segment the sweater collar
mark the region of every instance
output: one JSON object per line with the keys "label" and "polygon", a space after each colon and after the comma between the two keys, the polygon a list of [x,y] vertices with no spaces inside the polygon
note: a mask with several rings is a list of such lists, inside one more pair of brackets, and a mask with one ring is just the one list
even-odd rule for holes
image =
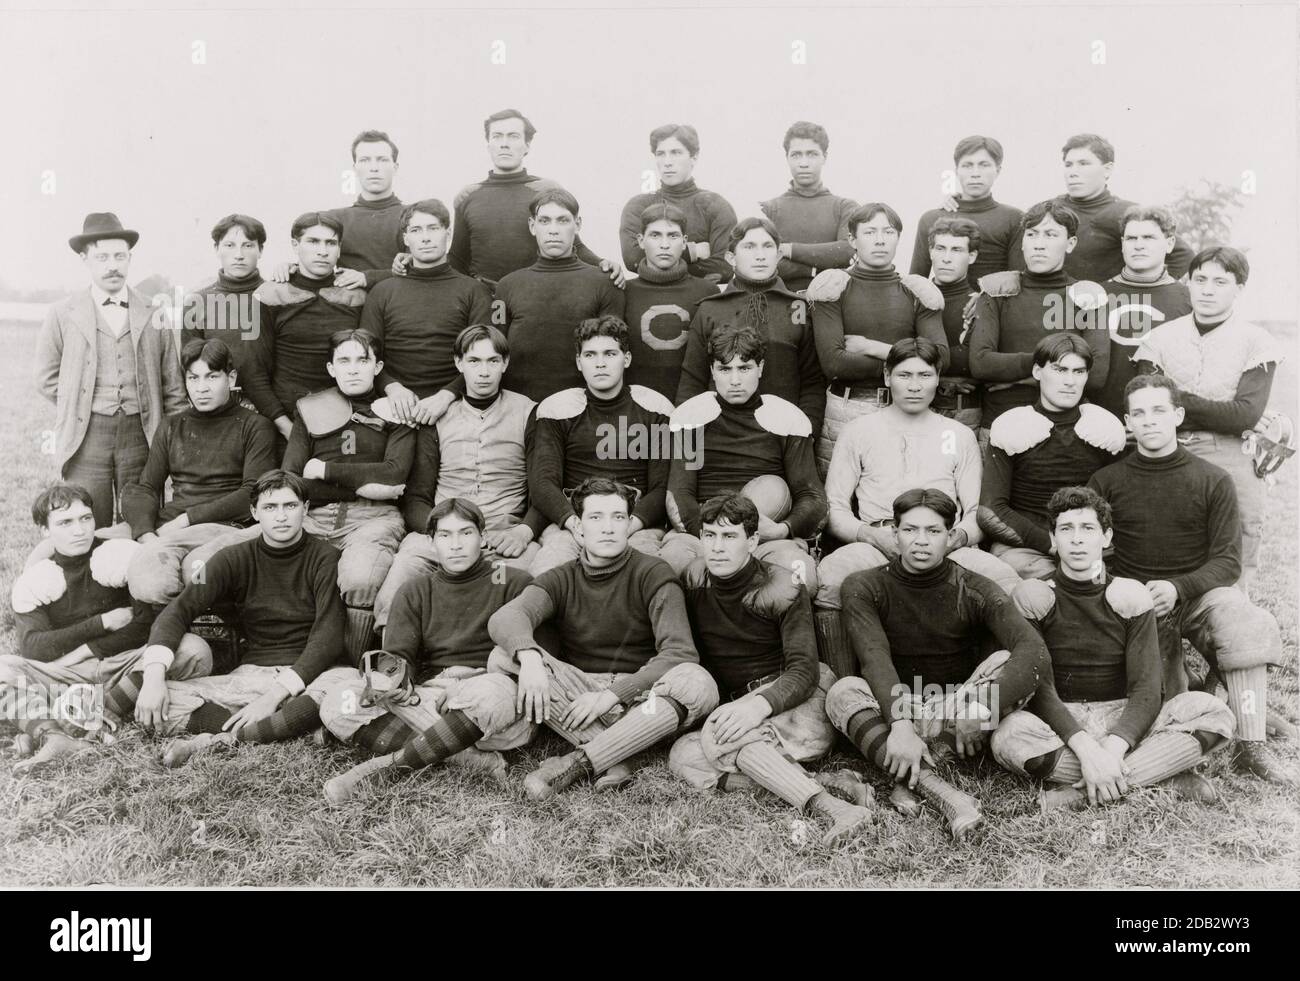
{"label": "sweater collar", "polygon": [[680,282],[688,276],[688,265],[684,258],[679,258],[675,264],[667,270],[660,270],[643,257],[637,264],[636,271],[638,278],[657,285],[668,285]]}
{"label": "sweater collar", "polygon": [[1063,203],[1072,208],[1089,212],[1099,210],[1112,203],[1115,199],[1107,185],[1097,194],[1090,198],[1082,199],[1074,198],[1067,194],[1062,196]]}
{"label": "sweater collar", "polygon": [[661,184],[659,188],[659,193],[666,197],[680,199],[689,197],[695,194],[700,190],[693,177],[675,186],[665,186]]}
{"label": "sweater collar", "polygon": [[1060,424],[1072,425],[1078,422],[1081,415],[1081,410],[1078,404],[1071,408],[1063,410],[1051,410],[1044,406],[1040,398],[1032,406],[1035,411],[1049,420],[1055,425]]}
{"label": "sweater collar", "polygon": [[219,271],[213,289],[226,293],[241,294],[251,293],[264,282],[259,270],[255,269],[250,275],[240,279],[232,279],[226,276],[223,271]]}
{"label": "sweater collar", "polygon": [[742,276],[736,271],[731,281],[737,290],[752,294],[764,292],[777,287],[784,288],[779,276],[774,273],[772,277],[766,280],[752,280]]}
{"label": "sweater collar", "polygon": [[459,573],[450,572],[440,566],[435,567],[435,574],[442,582],[453,583],[468,582],[492,573],[493,569],[492,563],[481,553],[475,563],[465,570]]}
{"label": "sweater collar", "polygon": [[531,268],[535,271],[542,272],[567,272],[584,268],[585,264],[573,254],[563,258],[553,259],[539,254]]}
{"label": "sweater collar", "polygon": [[936,567],[925,572],[917,573],[911,572],[904,567],[899,557],[895,557],[890,560],[888,567],[891,574],[900,581],[909,586],[916,588],[927,588],[932,587],[942,582],[947,578],[951,565],[950,560],[945,557]]}
{"label": "sweater collar", "polygon": [[297,555],[306,548],[309,537],[308,533],[303,532],[294,544],[282,547],[273,546],[267,543],[264,535],[259,535],[257,539],[257,548],[261,554],[271,557],[289,557]]}
{"label": "sweater collar", "polygon": [[982,213],[992,210],[999,205],[990,193],[988,196],[974,200],[957,199],[957,209],[959,213]]}
{"label": "sweater collar", "polygon": [[358,197],[355,201],[353,207],[377,211],[384,210],[403,205],[394,192],[381,199],[373,200],[368,200]]}
{"label": "sweater collar", "polygon": [[831,194],[820,180],[816,185],[809,187],[802,187],[792,180],[786,193],[803,198],[814,198]]}
{"label": "sweater collar", "polygon": [[599,581],[611,578],[620,573],[629,563],[633,549],[629,545],[620,556],[609,565],[597,568],[590,564],[585,549],[580,552],[579,563],[584,578],[594,581]]}
{"label": "sweater collar", "polygon": [[239,400],[233,389],[228,395],[226,402],[219,408],[206,412],[201,412],[190,403],[182,413],[191,419],[218,419],[231,416],[239,405]]}
{"label": "sweater collar", "polygon": [[308,276],[299,269],[293,272],[290,276],[289,282],[296,287],[313,292],[318,292],[322,289],[333,285],[334,276],[333,272],[319,279]]}
{"label": "sweater collar", "polygon": [[74,556],[68,556],[56,551],[51,555],[52,560],[63,570],[69,571],[81,568],[88,563],[92,554],[102,541],[96,540],[88,551],[80,555]]}
{"label": "sweater collar", "polygon": [[433,268],[418,268],[413,265],[407,267],[407,278],[426,281],[451,278],[453,271],[449,262],[446,258]]}
{"label": "sweater collar", "polygon": [[1050,273],[1040,274],[1028,271],[1022,273],[1022,284],[1030,288],[1049,289],[1061,289],[1069,286],[1071,281],[1063,266],[1062,268]]}
{"label": "sweater collar", "polygon": [[[1097,582],[1094,577],[1087,580],[1076,580],[1066,576],[1058,565],[1053,574],[1052,578],[1058,588],[1073,595],[1086,596],[1095,596],[1103,593],[1107,585],[1107,581]],[[1109,581],[1109,575],[1104,578]]]}
{"label": "sweater collar", "polygon": [[935,282],[935,284],[945,298],[959,297],[963,298],[974,292],[978,292],[978,285],[971,282],[968,277],[947,284]]}
{"label": "sweater collar", "polygon": [[483,399],[471,396],[467,393],[462,397],[464,402],[472,408],[480,412],[487,410],[500,401],[502,389],[498,389],[497,393],[489,398]]}
{"label": "sweater collar", "polygon": [[721,394],[717,394],[717,402],[721,411],[741,414],[752,413],[761,406],[763,397],[761,393],[757,391],[743,403],[734,404],[727,401]]}
{"label": "sweater collar", "polygon": [[864,267],[861,263],[855,262],[849,273],[851,277],[859,280],[871,282],[883,282],[887,283],[900,281],[900,276],[893,263],[884,269],[875,269]]}
{"label": "sweater collar", "polygon": [[731,575],[725,577],[716,575],[710,571],[709,576],[719,594],[726,596],[730,596],[742,593],[750,587],[760,570],[760,562],[751,554],[745,565]]}
{"label": "sweater collar", "polygon": [[1156,458],[1145,456],[1139,451],[1134,451],[1126,456],[1124,462],[1137,469],[1150,472],[1167,471],[1186,465],[1191,455],[1187,449],[1180,444],[1176,448],[1174,452],[1165,456]]}
{"label": "sweater collar", "polygon": [[1161,275],[1157,280],[1149,282],[1140,282],[1132,280],[1126,277],[1123,270],[1114,277],[1113,281],[1125,286],[1135,288],[1149,288],[1168,285],[1175,283],[1176,281],[1166,269],[1162,269]]}
{"label": "sweater collar", "polygon": [[507,184],[526,183],[533,179],[525,168],[521,168],[520,170],[509,174],[499,174],[494,171],[489,171],[486,182],[493,184]]}

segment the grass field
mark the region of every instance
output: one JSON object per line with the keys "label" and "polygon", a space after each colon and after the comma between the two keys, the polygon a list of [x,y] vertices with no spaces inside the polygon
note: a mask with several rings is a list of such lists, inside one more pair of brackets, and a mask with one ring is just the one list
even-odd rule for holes
{"label": "grass field", "polygon": [[[696,795],[669,776],[662,751],[641,756],[638,778],[628,789],[609,796],[581,788],[540,806],[525,802],[519,783],[541,758],[565,747],[555,736],[508,756],[513,784],[505,792],[453,767],[382,783],[337,811],[325,808],[320,786],[359,758],[345,747],[317,748],[305,740],[200,757],[182,771],[164,771],[158,762],[160,743],[132,729],[118,744],[51,767],[39,775],[16,779],[0,753],[0,885],[325,885],[517,886],[1054,887],[1295,887],[1300,885],[1300,797],[1230,772],[1221,756],[1206,766],[1222,800],[1207,807],[1184,803],[1162,790],[1137,790],[1121,805],[1080,813],[1038,815],[1036,790],[985,761],[954,766],[946,775],[982,801],[987,821],[962,844],[953,844],[933,810],[911,820],[881,806],[875,829],[835,849],[820,845],[818,828],[769,795]],[[0,515],[0,589],[4,596],[38,534],[27,515],[30,500],[55,475],[51,457],[41,455],[42,431],[53,425],[53,409],[30,393],[34,328],[0,324],[0,397],[8,414],[0,438],[8,489]],[[1294,721],[1297,701],[1297,460],[1283,469],[1254,594],[1281,623],[1287,664],[1271,674],[1272,700]],[[1284,364],[1273,404],[1296,406],[1295,360]],[[7,602],[0,604],[0,652],[13,652],[13,625]],[[858,756],[836,752],[823,766],[867,766]],[[1295,744],[1273,743],[1283,756],[1295,759]],[[1286,345],[1294,351],[1295,329],[1286,329]],[[881,800],[888,783],[874,779]]]}

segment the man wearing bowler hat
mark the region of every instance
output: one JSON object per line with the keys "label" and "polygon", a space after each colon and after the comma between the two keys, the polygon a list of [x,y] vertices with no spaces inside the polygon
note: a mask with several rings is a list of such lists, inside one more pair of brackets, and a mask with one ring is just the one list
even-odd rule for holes
{"label": "man wearing bowler hat", "polygon": [[90,213],[85,219],[82,233],[69,239],[71,250],[80,255],[90,277],[90,286],[49,308],[38,339],[36,379],[38,391],[56,405],[54,453],[64,479],[89,489],[97,528],[113,524],[115,502],[124,486],[137,480],[148,456],[148,445],[164,415],[184,409],[186,394],[172,330],[156,329],[150,300],[125,285],[132,251],[140,235],[124,227],[114,213]]}

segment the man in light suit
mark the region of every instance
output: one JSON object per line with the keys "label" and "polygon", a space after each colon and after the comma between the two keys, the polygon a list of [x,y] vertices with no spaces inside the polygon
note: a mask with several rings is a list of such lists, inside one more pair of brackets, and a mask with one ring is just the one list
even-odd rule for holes
{"label": "man in light suit", "polygon": [[69,246],[81,257],[91,278],[90,287],[50,307],[38,338],[36,380],[38,391],[56,405],[55,456],[64,479],[87,488],[92,496],[97,528],[113,524],[115,502],[124,486],[137,480],[148,456],[148,445],[164,415],[184,409],[186,394],[172,330],[161,328],[150,300],[125,285],[132,251],[140,235],[124,227],[113,213],[92,213],[85,218],[82,233],[69,239]]}

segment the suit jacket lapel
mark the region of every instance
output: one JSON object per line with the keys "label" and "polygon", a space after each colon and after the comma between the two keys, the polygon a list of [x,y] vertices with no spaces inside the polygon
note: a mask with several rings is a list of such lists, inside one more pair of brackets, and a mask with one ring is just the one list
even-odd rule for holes
{"label": "suit jacket lapel", "polygon": [[89,287],[87,287],[79,296],[73,308],[73,320],[81,332],[93,351],[96,344],[97,317]]}
{"label": "suit jacket lapel", "polygon": [[128,288],[128,318],[133,348],[138,349],[141,336],[145,328],[149,325],[154,308],[144,297],[133,289]]}

